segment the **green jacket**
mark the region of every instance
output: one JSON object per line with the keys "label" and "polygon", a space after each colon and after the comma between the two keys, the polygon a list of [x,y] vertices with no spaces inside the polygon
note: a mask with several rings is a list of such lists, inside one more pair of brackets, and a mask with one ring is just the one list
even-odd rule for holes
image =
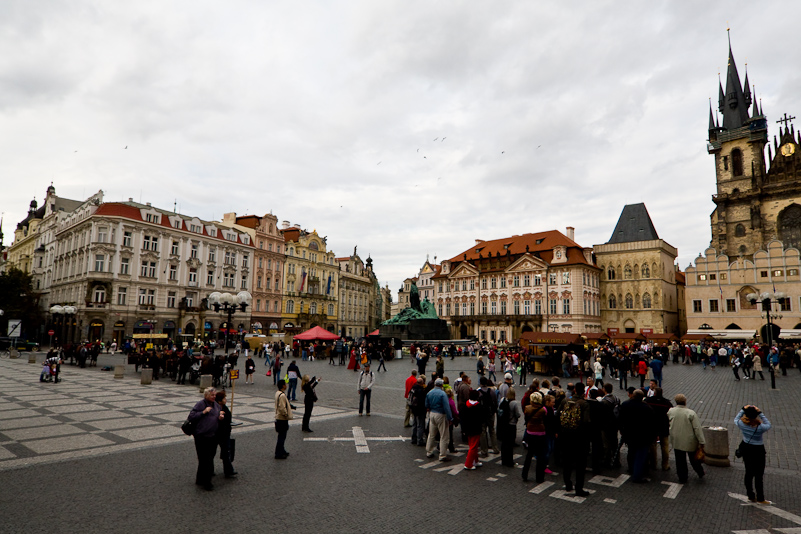
{"label": "green jacket", "polygon": [[671,443],[675,449],[690,452],[695,451],[699,444],[704,446],[705,440],[698,416],[693,410],[689,409],[684,406],[679,405],[672,408],[667,412],[670,428],[670,439]]}

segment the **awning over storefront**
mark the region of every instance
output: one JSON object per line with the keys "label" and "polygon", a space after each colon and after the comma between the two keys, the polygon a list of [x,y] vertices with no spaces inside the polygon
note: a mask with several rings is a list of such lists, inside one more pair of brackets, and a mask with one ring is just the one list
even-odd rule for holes
{"label": "awning over storefront", "polygon": [[608,342],[610,338],[607,334],[603,333],[585,333],[580,335],[585,339],[587,343],[593,346],[597,346]]}
{"label": "awning over storefront", "polygon": [[715,337],[708,334],[709,330],[704,330],[702,331],[691,331],[681,337],[681,341],[685,343],[696,343],[702,341],[707,342],[711,342],[715,341]]}
{"label": "awning over storefront", "polygon": [[637,342],[645,342],[646,338],[643,334],[639,333],[621,333],[617,334],[613,334],[610,338],[614,343],[620,344],[622,343],[627,344]]}
{"label": "awning over storefront", "polygon": [[175,328],[175,324],[174,321],[168,320],[167,322],[166,320],[163,328],[166,329],[173,329]]}
{"label": "awning over storefront", "polygon": [[649,334],[644,334],[649,342],[660,343],[662,342],[671,343],[678,340],[678,338],[675,334],[669,333],[664,333],[660,334],[654,333]]}
{"label": "awning over storefront", "polygon": [[521,337],[520,340],[531,346],[556,346],[579,345],[583,345],[583,340],[581,335],[568,333],[544,332],[524,332]]}
{"label": "awning over storefront", "polygon": [[[699,337],[708,336],[715,340],[725,341],[746,340],[754,339],[756,332],[749,330],[726,329],[722,330],[688,330],[687,334],[681,338],[684,341],[686,337],[692,337],[693,341]],[[785,333],[783,330],[781,337],[785,338]]]}

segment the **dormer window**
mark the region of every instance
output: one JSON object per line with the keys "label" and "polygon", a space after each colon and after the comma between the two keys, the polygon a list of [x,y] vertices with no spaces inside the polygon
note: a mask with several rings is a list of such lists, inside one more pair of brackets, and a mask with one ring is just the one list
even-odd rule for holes
{"label": "dormer window", "polygon": [[145,217],[146,221],[151,223],[158,224],[160,223],[160,218],[158,214],[148,213],[147,213]]}

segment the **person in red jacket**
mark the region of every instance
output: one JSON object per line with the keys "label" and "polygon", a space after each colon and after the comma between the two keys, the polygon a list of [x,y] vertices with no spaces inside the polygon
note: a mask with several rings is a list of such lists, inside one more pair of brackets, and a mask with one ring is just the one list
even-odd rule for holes
{"label": "person in red jacket", "polygon": [[417,370],[413,369],[410,376],[406,379],[405,384],[405,392],[406,406],[404,422],[404,428],[408,428],[412,426],[410,420],[411,422],[411,411],[409,403],[409,395],[412,388],[417,382]]}
{"label": "person in red jacket", "polygon": [[648,365],[646,361],[644,356],[641,356],[637,364],[639,379],[640,377],[640,389],[644,388],[646,378],[648,370]]}

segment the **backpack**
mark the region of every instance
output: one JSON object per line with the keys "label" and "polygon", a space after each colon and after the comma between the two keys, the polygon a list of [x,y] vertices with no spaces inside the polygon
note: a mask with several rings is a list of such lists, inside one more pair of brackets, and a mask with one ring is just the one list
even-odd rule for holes
{"label": "backpack", "polygon": [[415,390],[414,391],[414,387],[410,392],[408,399],[408,404],[410,408],[415,408],[419,406],[420,404],[420,400],[419,396]]}
{"label": "backpack", "polygon": [[503,429],[506,429],[510,423],[511,417],[511,412],[508,399],[503,399],[503,401],[499,404],[497,412],[497,429],[500,434]]}
{"label": "backpack", "polygon": [[567,400],[560,414],[560,422],[563,429],[578,429],[580,425],[581,415],[581,411],[577,402],[572,400]]}

